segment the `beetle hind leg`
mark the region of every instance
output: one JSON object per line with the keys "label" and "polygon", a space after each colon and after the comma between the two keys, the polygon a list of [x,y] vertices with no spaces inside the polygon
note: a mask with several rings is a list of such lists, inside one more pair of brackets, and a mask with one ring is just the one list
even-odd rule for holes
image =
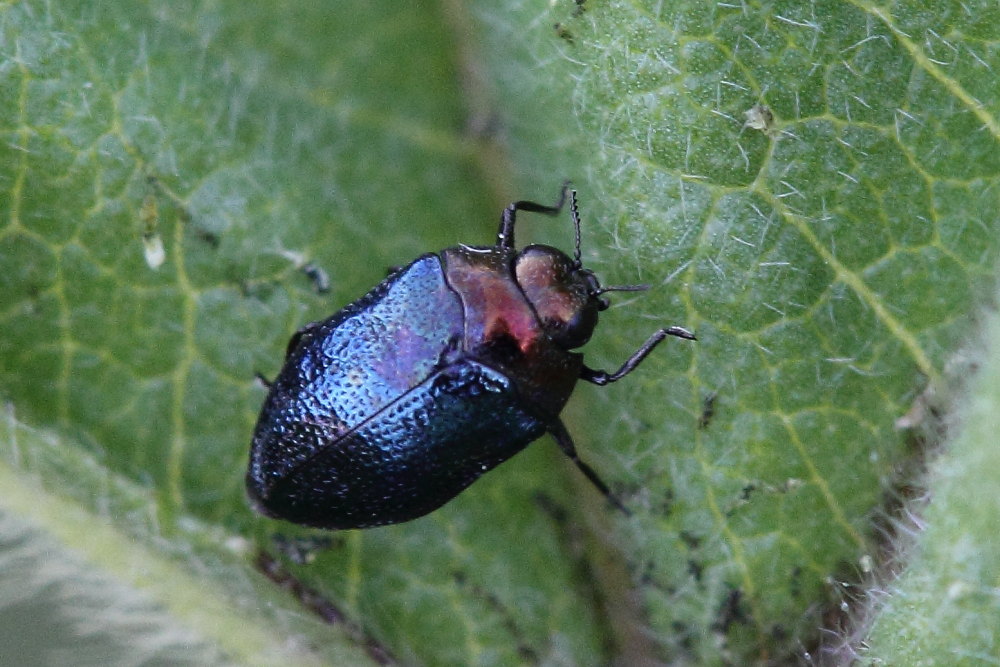
{"label": "beetle hind leg", "polygon": [[573,462],[578,468],[606,499],[619,510],[628,516],[632,515],[631,511],[616,497],[590,466],[579,458],[573,441],[569,433],[560,420],[556,419],[549,429],[560,448]]}

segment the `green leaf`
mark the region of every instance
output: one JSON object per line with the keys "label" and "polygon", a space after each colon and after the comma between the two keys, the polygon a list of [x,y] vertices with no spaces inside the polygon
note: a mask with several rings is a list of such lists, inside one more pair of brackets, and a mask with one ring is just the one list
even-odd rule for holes
{"label": "green leaf", "polygon": [[[612,470],[631,505],[647,509],[617,533],[650,613],[650,627],[668,658],[716,662],[722,654],[764,658],[817,649],[824,620],[882,552],[873,518],[912,468],[908,432],[895,426],[927,383],[942,390],[944,368],[992,287],[995,275],[998,145],[995,8],[985,3],[881,6],[844,2],[738,4],[598,3],[559,24],[573,39],[559,50],[575,63],[565,96],[573,101],[592,187],[611,245],[624,251],[601,256],[628,269],[603,269],[617,280],[641,279],[657,287],[607,318],[622,324],[605,326],[598,358],[613,367],[658,323],[680,323],[698,332],[699,344],[658,351],[629,382],[605,391],[580,390],[582,444],[601,470]],[[745,113],[761,103],[774,111],[773,127],[763,132],[744,125]],[[700,414],[710,396],[714,415],[703,429]],[[512,42],[515,27],[497,41]],[[531,81],[526,72],[507,81]]]}
{"label": "green leaf", "polygon": [[912,517],[898,528],[901,534],[916,535],[916,544],[900,544],[909,565],[900,578],[872,600],[873,622],[862,657],[871,664],[928,664],[973,665],[994,663],[1000,649],[1000,604],[997,593],[1000,576],[1000,559],[995,540],[1000,531],[1000,478],[996,473],[1000,466],[1000,457],[995,440],[1000,412],[1000,319],[994,313],[988,323],[985,354],[975,362],[983,365],[958,411],[961,417],[957,436],[932,467],[926,484],[932,501],[916,522]]}
{"label": "green leaf", "polygon": [[[735,4],[520,0],[427,6],[301,2],[289,9],[232,2],[80,3],[0,2],[0,389],[8,405],[0,445],[1,511],[71,550],[97,572],[160,603],[167,617],[232,662],[265,662],[282,650],[335,665],[392,657],[407,663],[478,664],[781,660],[818,647],[825,612],[839,604],[840,582],[858,582],[879,551],[873,519],[914,455],[897,423],[927,386],[944,389],[947,363],[969,334],[996,276],[998,186],[997,11],[989,3],[879,4],[838,2]],[[548,440],[535,444],[431,516],[404,525],[338,534],[305,565],[276,550],[274,538],[315,535],[253,514],[244,500],[243,480],[250,434],[264,393],[253,374],[274,375],[291,332],[361,296],[393,266],[455,243],[490,243],[501,207],[513,199],[551,200],[566,177],[580,189],[585,258],[606,284],[650,283],[649,293],[617,296],[585,352],[589,366],[614,369],[657,327],[677,323],[697,332],[699,342],[667,341],[629,378],[608,388],[581,387],[565,415],[581,451],[635,512],[631,518],[614,514]],[[526,217],[523,236],[569,247],[569,225]],[[302,269],[311,264],[330,274],[331,294],[321,296]],[[772,109],[772,122],[743,126],[748,110]],[[275,558],[270,581],[254,568]],[[135,574],[144,560],[157,575]]]}
{"label": "green leaf", "polygon": [[[246,557],[246,541],[192,520],[184,520],[171,540],[156,534],[156,502],[151,492],[112,474],[74,443],[21,424],[9,408],[0,421],[0,439],[15,465],[0,467],[0,482],[4,491],[0,525],[0,562],[5,576],[0,581],[0,620],[4,659],[17,664],[55,664],[84,661],[96,664],[162,660],[170,664],[266,663],[325,664],[357,664],[366,657],[360,647],[336,637],[331,642],[330,629],[307,617],[290,622],[267,611],[282,598],[280,592],[233,567],[232,561]],[[41,471],[44,478],[69,480],[60,493],[52,493],[24,470]],[[100,492],[99,498],[81,495]]]}

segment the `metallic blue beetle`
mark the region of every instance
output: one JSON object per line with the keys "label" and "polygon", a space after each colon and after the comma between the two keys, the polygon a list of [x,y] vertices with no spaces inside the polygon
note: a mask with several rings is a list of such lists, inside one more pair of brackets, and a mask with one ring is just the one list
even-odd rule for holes
{"label": "metallic blue beetle", "polygon": [[423,256],[396,272],[362,298],[323,321],[307,325],[290,339],[283,369],[271,385],[253,436],[247,483],[250,499],[260,513],[300,524],[333,529],[361,528],[403,522],[425,515],[444,504],[481,476],[547,432],[605,497],[624,510],[595,472],[577,456],[573,440],[558,417],[579,378],[603,386],[628,374],[668,335],[691,339],[695,336],[678,326],[657,330],[614,374],[586,367],[581,354],[569,351],[587,343],[597,323],[598,312],[609,307],[604,292],[645,289],[641,286],[601,287],[595,275],[581,265],[580,226],[575,190],[570,197],[577,246],[572,259],[556,248],[535,244],[516,252],[513,235],[517,210],[554,215],[561,211],[568,190],[566,186],[554,207],[521,200],[504,209],[495,247],[459,246]]}

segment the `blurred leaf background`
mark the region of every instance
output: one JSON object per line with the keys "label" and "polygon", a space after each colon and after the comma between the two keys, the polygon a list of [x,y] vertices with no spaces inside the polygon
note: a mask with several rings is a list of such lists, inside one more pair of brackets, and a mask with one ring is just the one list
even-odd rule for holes
{"label": "blurred leaf background", "polygon": [[[996,585],[989,417],[996,412],[993,333],[978,335],[994,296],[997,248],[1000,12],[994,3],[544,1],[258,5],[221,1],[164,3],[0,2],[0,527],[0,662],[47,663],[71,656],[96,663],[141,656],[150,663],[507,664],[777,663],[865,658],[897,665],[917,646],[946,663],[996,654]],[[589,365],[613,369],[656,327],[677,323],[698,332],[699,342],[669,341],[619,387],[581,387],[565,415],[583,453],[636,513],[631,519],[613,513],[548,440],[540,441],[431,516],[405,525],[331,535],[304,559],[278,547],[316,534],[253,515],[243,497],[243,477],[250,435],[263,394],[253,373],[275,374],[289,334],[360,296],[394,266],[451,244],[490,244],[501,207],[512,199],[552,200],[566,177],[580,189],[586,259],[607,284],[650,282],[647,294],[618,296],[586,350]],[[971,433],[934,465],[929,486],[942,491],[926,515],[934,527],[914,545],[924,458],[945,424],[957,432]],[[525,217],[518,238],[570,247],[569,222]],[[965,411],[953,390],[971,370],[986,365]],[[913,555],[924,574],[886,583]],[[320,294],[306,269],[328,273],[331,291]],[[744,124],[762,105],[772,110],[770,122]]]}

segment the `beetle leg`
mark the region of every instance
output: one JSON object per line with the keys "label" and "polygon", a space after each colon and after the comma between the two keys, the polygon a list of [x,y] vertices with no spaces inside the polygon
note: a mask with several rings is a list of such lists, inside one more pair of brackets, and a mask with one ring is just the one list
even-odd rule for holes
{"label": "beetle leg", "polygon": [[[285,358],[287,359],[297,347],[303,335],[318,327],[320,322],[313,322],[305,325],[294,333],[287,344],[286,349]],[[275,382],[267,379],[261,372],[255,372],[255,379],[263,385],[269,391]]]}
{"label": "beetle leg", "polygon": [[497,237],[497,246],[506,249],[514,248],[514,228],[517,211],[535,212],[553,216],[558,214],[562,209],[569,191],[569,181],[563,184],[558,202],[550,206],[540,204],[530,201],[517,201],[510,204],[503,211]]}
{"label": "beetle leg", "polygon": [[305,325],[294,333],[291,337],[286,347],[286,359],[291,355],[298,345],[302,337],[306,334],[319,326],[321,322],[312,322]]}
{"label": "beetle leg", "polygon": [[654,348],[668,336],[674,336],[690,340],[696,340],[695,335],[680,327],[674,326],[658,330],[652,334],[640,348],[633,353],[617,371],[611,373],[601,370],[595,370],[583,365],[581,371],[580,378],[597,385],[602,386],[620,379],[632,371],[651,353]]}
{"label": "beetle leg", "polygon": [[572,438],[560,420],[556,419],[549,427],[549,431],[553,436],[560,448],[573,462],[578,468],[612,505],[630,517],[631,512],[610,490],[593,469],[579,458]]}

